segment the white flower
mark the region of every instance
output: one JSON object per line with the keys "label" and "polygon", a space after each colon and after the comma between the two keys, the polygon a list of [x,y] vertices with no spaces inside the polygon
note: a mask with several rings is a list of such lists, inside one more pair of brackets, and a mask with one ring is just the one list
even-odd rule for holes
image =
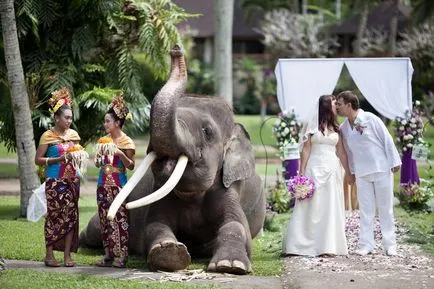
{"label": "white flower", "polygon": [[423,143],[423,138],[419,137],[418,140],[418,142]]}
{"label": "white flower", "polygon": [[407,143],[407,147],[411,148],[412,146],[413,148],[413,144],[409,143],[408,145]]}
{"label": "white flower", "polygon": [[407,122],[404,118],[401,122],[402,125],[406,125],[407,123]]}
{"label": "white flower", "polygon": [[286,123],[285,122],[281,122],[281,127],[286,127]]}
{"label": "white flower", "polygon": [[407,151],[407,148],[405,147],[403,147],[403,151]]}
{"label": "white flower", "polygon": [[282,120],[278,118],[278,120],[277,118],[274,125],[276,126],[276,127],[280,125],[281,121]]}
{"label": "white flower", "polygon": [[416,100],[415,103],[416,106],[419,106],[420,105],[420,101]]}
{"label": "white flower", "polygon": [[418,133],[415,131],[413,131],[412,134],[415,135]]}
{"label": "white flower", "polygon": [[296,124],[296,123],[293,119],[290,123],[291,126],[292,124],[292,126]]}
{"label": "white flower", "polygon": [[397,142],[400,142],[400,138],[398,136],[396,139]]}
{"label": "white flower", "polygon": [[289,135],[288,134],[289,132],[289,128],[287,127],[283,130],[283,134],[282,132],[283,136]]}
{"label": "white flower", "polygon": [[401,126],[400,125],[399,130],[403,131],[405,129],[403,128],[405,127]]}
{"label": "white flower", "polygon": [[413,139],[414,137],[412,135],[408,135],[408,139]]}
{"label": "white flower", "polygon": [[423,129],[418,129],[417,131],[418,133],[422,133],[423,131]]}
{"label": "white flower", "polygon": [[413,117],[409,120],[413,123],[416,123],[417,120]]}

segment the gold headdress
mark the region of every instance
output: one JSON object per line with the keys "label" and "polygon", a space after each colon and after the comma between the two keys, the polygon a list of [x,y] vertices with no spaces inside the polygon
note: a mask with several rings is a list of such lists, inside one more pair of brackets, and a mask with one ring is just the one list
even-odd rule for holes
{"label": "gold headdress", "polygon": [[50,112],[55,113],[61,106],[65,104],[69,106],[71,106],[72,105],[70,93],[66,87],[62,87],[62,88],[51,93],[52,97],[48,100],[48,104],[51,106]]}
{"label": "gold headdress", "polygon": [[109,109],[113,109],[113,110],[118,118],[121,119],[131,119],[131,114],[130,114],[128,109],[125,104],[123,97],[123,96],[122,92],[121,94],[114,96],[114,97],[111,104],[110,103]]}

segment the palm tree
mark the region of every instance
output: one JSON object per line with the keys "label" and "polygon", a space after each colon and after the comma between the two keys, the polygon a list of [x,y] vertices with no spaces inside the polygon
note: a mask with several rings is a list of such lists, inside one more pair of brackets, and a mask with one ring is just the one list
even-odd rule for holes
{"label": "palm tree", "polygon": [[215,88],[216,94],[223,97],[232,107],[233,99],[232,74],[232,34],[233,22],[234,0],[216,0],[214,10],[214,28],[215,32],[214,45],[214,54],[215,82]]}
{"label": "palm tree", "polygon": [[[130,107],[137,107],[137,113],[133,116],[134,127],[141,130],[132,130],[137,133],[146,129],[148,102],[157,91],[146,94],[144,87],[167,77],[169,69],[168,52],[175,44],[181,43],[176,24],[193,15],[185,13],[183,9],[175,5],[169,0],[76,0],[72,1],[38,0],[22,0],[16,2],[17,26],[23,63],[32,112],[35,140],[52,124],[46,101],[52,91],[62,86],[69,87],[74,97],[74,128],[78,130],[84,145],[98,137],[98,132],[102,132],[102,117],[113,95],[113,91],[123,90],[126,100],[130,103]],[[0,132],[0,142],[4,142],[8,148],[16,148],[15,131],[11,126],[3,125]],[[13,121],[8,114],[0,114],[0,122],[7,123]],[[3,75],[3,60],[0,56],[0,79]],[[0,109],[6,104],[2,101]],[[5,100],[10,100],[6,93]],[[0,38],[0,54],[2,48]]]}
{"label": "palm tree", "polygon": [[9,87],[11,92],[11,98],[15,125],[18,160],[20,172],[20,216],[25,218],[27,211],[27,206],[32,190],[39,186],[39,181],[35,171],[34,161],[35,153],[35,146],[29,101],[24,78],[18,39],[13,0],[0,0],[0,14],[2,26],[2,31]]}

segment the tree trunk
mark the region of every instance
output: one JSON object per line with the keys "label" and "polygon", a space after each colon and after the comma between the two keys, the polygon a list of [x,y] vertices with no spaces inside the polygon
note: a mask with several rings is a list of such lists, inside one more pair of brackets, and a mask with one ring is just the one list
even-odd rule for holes
{"label": "tree trunk", "polygon": [[393,57],[396,55],[396,44],[398,25],[398,17],[399,9],[398,11],[399,0],[394,0],[393,10],[393,15],[390,22],[389,44],[389,55]]}
{"label": "tree trunk", "polygon": [[336,17],[339,23],[340,23],[341,19],[341,0],[336,0]]}
{"label": "tree trunk", "polygon": [[361,46],[361,42],[366,30],[367,23],[369,11],[369,5],[368,1],[363,1],[362,4],[362,9],[360,15],[359,23],[356,36],[356,39],[354,43],[354,55],[357,56],[362,56]]}
{"label": "tree trunk", "polygon": [[299,0],[293,0],[292,3],[293,3],[292,5],[292,9],[293,13],[298,14],[300,13],[300,9]]}
{"label": "tree trunk", "polygon": [[24,76],[19,47],[15,17],[14,4],[14,0],[0,0],[0,14],[2,26],[5,58],[8,75],[8,83],[11,94],[11,98],[16,136],[17,149],[20,177],[20,217],[26,217],[28,202],[33,190],[39,186],[39,180],[36,174],[34,161],[35,155],[35,143],[28,96],[25,83]]}
{"label": "tree trunk", "polygon": [[233,22],[234,0],[216,0],[214,10],[214,29],[215,33],[214,44],[214,58],[215,80],[215,91],[218,96],[222,96],[232,107],[233,99],[232,66],[232,32]]}

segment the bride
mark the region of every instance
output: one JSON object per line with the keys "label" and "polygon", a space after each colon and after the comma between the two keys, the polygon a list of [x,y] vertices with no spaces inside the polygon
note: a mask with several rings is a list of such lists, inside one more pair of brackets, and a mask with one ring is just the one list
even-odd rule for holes
{"label": "bride", "polygon": [[347,243],[345,235],[345,213],[344,208],[342,164],[350,180],[352,179],[348,165],[346,153],[343,146],[336,117],[335,97],[331,95],[322,95],[316,103],[312,117],[303,130],[302,140],[303,146],[301,153],[300,174],[313,179],[316,187],[315,193],[311,199],[297,200],[283,241],[283,251],[284,255],[328,256],[348,254]]}

